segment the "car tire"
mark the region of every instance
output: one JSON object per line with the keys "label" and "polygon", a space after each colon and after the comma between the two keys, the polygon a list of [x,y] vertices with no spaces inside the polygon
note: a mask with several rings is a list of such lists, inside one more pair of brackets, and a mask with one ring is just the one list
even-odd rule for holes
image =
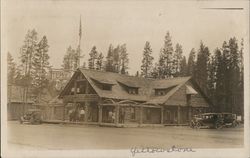
{"label": "car tire", "polygon": [[35,121],[32,117],[30,120],[30,124],[35,124]]}
{"label": "car tire", "polygon": [[201,123],[199,122],[197,122],[195,126],[196,129],[200,129],[201,127]]}
{"label": "car tire", "polygon": [[232,127],[236,127],[237,126],[237,122],[234,121],[232,124]]}
{"label": "car tire", "polygon": [[215,129],[221,129],[222,127],[222,125],[221,124],[217,122],[216,124],[215,122]]}
{"label": "car tire", "polygon": [[191,128],[195,128],[193,127],[195,126],[193,121],[191,121],[189,125]]}

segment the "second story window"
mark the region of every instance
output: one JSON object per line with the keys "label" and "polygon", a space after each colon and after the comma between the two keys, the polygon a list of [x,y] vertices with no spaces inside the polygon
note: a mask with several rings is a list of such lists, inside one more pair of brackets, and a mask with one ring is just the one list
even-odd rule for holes
{"label": "second story window", "polygon": [[72,87],[70,93],[70,95],[74,95],[75,89],[76,88]]}
{"label": "second story window", "polygon": [[128,93],[131,94],[138,94],[138,88],[128,88]]}
{"label": "second story window", "polygon": [[105,90],[111,91],[112,89],[112,85],[106,84],[102,84],[102,89]]}
{"label": "second story window", "polygon": [[161,89],[156,89],[155,91],[155,95],[158,96],[162,96],[166,94],[166,91]]}
{"label": "second story window", "polygon": [[155,96],[161,96],[165,95],[176,86],[171,86],[173,87],[165,88],[159,88],[155,89]]}

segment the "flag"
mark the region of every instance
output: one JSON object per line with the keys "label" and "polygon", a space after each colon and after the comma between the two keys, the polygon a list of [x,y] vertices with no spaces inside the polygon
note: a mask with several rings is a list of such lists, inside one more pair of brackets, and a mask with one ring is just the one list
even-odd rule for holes
{"label": "flag", "polygon": [[81,17],[80,15],[80,20],[79,33],[79,37],[81,40],[82,34],[82,30],[81,21]]}

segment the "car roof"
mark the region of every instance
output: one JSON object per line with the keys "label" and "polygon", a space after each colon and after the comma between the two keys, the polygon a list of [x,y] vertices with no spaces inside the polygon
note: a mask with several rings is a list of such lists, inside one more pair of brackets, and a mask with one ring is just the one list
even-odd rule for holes
{"label": "car roof", "polygon": [[219,114],[221,113],[204,113],[202,114],[200,115],[210,115]]}

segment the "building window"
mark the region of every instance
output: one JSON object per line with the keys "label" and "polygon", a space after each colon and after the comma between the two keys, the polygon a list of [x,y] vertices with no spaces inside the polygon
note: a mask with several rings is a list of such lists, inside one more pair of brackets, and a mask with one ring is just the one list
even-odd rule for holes
{"label": "building window", "polygon": [[74,86],[73,88],[72,86],[70,94],[73,95],[75,90]]}
{"label": "building window", "polygon": [[128,93],[131,94],[138,94],[138,88],[128,88]]}
{"label": "building window", "polygon": [[104,84],[103,83],[102,88],[103,90],[107,90],[111,91],[112,89],[112,85]]}
{"label": "building window", "polygon": [[155,95],[157,96],[161,96],[165,95],[171,90],[175,87],[177,86],[171,86],[173,87],[165,88],[159,88],[155,89]]}
{"label": "building window", "polygon": [[80,81],[82,82],[77,82],[77,94],[85,94],[86,86],[87,82],[85,81]]}
{"label": "building window", "polygon": [[162,96],[166,94],[167,93],[163,90],[155,90],[155,95],[158,96]]}

